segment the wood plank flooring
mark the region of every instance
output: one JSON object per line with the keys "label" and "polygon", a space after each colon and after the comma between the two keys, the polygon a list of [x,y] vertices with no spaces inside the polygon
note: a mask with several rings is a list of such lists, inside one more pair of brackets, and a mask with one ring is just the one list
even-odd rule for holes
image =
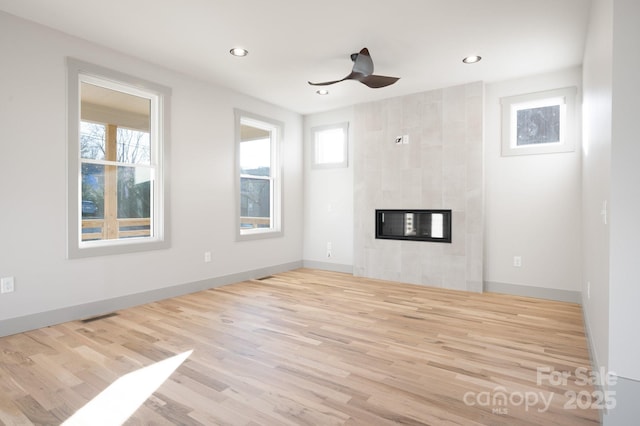
{"label": "wood plank flooring", "polygon": [[[580,305],[496,294],[476,294],[352,277],[346,274],[306,269],[299,269],[259,280],[248,281],[119,311],[116,315],[85,323],[76,321],[0,338],[0,425],[60,424],[122,375],[186,351],[194,352],[127,421],[128,425],[507,425],[587,425],[600,423],[598,410],[572,408],[570,392],[593,391],[576,379],[576,368],[590,368]],[[545,367],[551,372],[568,372],[566,383],[558,385],[546,375],[540,381],[537,369]],[[536,396],[551,401],[548,407]]]}

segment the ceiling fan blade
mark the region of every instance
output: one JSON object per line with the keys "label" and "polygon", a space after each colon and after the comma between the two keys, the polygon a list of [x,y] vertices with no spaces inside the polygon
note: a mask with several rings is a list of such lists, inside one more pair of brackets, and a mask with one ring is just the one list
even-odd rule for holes
{"label": "ceiling fan blade", "polygon": [[316,86],[325,86],[330,85],[346,80],[346,78],[343,78],[343,79],[332,81],[315,83],[310,81],[308,81],[308,84]]}
{"label": "ceiling fan blade", "polygon": [[351,56],[354,61],[353,72],[359,73],[365,76],[371,75],[374,71],[374,67],[372,59],[367,48],[365,47],[357,54]]}
{"label": "ceiling fan blade", "polygon": [[371,88],[380,88],[388,86],[398,81],[400,79],[397,77],[393,77],[377,75],[369,75],[359,79],[357,79],[361,82]]}
{"label": "ceiling fan blade", "polygon": [[361,79],[365,77],[363,74],[355,72],[351,72],[350,74],[343,78],[339,80],[324,82],[318,83],[314,83],[309,81],[307,82],[311,85],[318,86],[324,86],[333,84],[347,80],[356,80],[361,81]]}

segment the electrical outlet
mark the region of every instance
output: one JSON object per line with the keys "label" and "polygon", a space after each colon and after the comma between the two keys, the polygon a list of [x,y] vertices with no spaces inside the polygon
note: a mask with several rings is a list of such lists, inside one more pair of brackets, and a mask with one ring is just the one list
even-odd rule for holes
{"label": "electrical outlet", "polygon": [[207,263],[211,262],[212,261],[211,252],[208,252],[208,251],[204,253],[204,262]]}
{"label": "electrical outlet", "polygon": [[513,259],[513,266],[516,267],[521,267],[522,265],[522,260],[521,256],[514,256]]}
{"label": "electrical outlet", "polygon": [[331,258],[332,256],[332,244],[331,242],[327,242],[327,258]]}
{"label": "electrical outlet", "polygon": [[14,291],[15,290],[14,283],[14,277],[5,277],[0,279],[0,293],[4,294],[5,293],[9,293]]}

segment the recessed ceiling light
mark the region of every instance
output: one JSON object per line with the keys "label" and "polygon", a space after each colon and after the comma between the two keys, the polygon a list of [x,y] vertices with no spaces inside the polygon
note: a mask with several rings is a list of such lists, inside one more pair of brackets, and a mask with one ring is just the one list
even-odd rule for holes
{"label": "recessed ceiling light", "polygon": [[242,57],[246,56],[248,53],[248,51],[246,49],[237,47],[231,49],[230,52],[233,56]]}
{"label": "recessed ceiling light", "polygon": [[465,57],[462,61],[463,63],[470,64],[479,62],[482,58],[482,57],[477,55],[473,55],[471,56]]}
{"label": "recessed ceiling light", "polygon": [[326,89],[320,89],[315,92],[319,95],[328,95],[329,93],[330,92]]}

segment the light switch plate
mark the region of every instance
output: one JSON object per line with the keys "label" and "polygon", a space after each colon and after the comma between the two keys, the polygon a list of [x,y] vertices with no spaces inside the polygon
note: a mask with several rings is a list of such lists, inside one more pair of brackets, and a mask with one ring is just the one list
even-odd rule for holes
{"label": "light switch plate", "polygon": [[5,293],[9,293],[14,291],[14,277],[5,277],[0,279],[0,293],[4,294]]}

